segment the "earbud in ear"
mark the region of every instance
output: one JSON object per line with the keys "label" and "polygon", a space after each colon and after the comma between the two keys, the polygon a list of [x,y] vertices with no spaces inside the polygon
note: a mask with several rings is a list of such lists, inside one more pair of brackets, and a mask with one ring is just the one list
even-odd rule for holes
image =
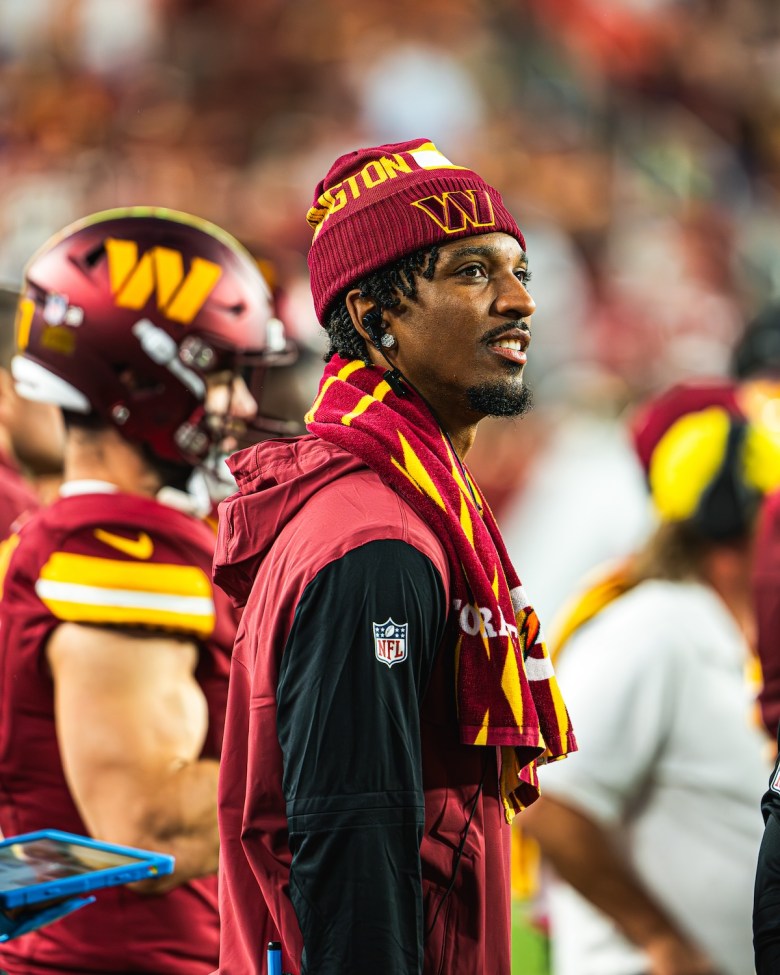
{"label": "earbud in ear", "polygon": [[372,309],[362,318],[362,323],[371,337],[373,343],[377,349],[381,350],[383,334],[381,326],[382,322],[381,310],[376,309]]}

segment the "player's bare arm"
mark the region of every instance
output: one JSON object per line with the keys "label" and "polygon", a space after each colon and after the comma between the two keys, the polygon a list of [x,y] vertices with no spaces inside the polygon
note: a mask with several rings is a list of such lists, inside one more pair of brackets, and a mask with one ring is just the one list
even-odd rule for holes
{"label": "player's bare arm", "polygon": [[129,634],[110,629],[67,623],[57,627],[47,646],[47,657],[54,681],[57,735],[67,781],[79,811],[92,835],[113,842],[159,850],[176,856],[176,870],[170,878],[147,885],[150,891],[159,892],[217,870],[219,849],[216,812],[217,760],[200,758],[208,723],[206,700],[194,677],[199,652],[195,642],[161,635]]}
{"label": "player's bare arm", "polygon": [[645,951],[648,957],[649,975],[719,975],[712,961],[686,939],[668,915],[645,888],[616,850],[608,835],[596,821],[579,810],[548,796],[544,796],[523,813],[522,828],[539,843],[542,851],[560,877],[611,918],[629,940]]}

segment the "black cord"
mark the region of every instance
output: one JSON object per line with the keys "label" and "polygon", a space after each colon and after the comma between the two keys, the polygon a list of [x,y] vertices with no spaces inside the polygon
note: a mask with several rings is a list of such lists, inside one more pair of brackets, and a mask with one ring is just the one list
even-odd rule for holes
{"label": "black cord", "polygon": [[425,404],[437,425],[443,433],[461,472],[462,478],[468,490],[477,511],[482,512],[482,506],[478,501],[464,465],[448,433],[431,405],[408,378],[394,365],[380,344],[376,343],[377,349],[391,368],[384,373],[383,377],[396,395],[400,397],[406,397],[404,384],[414,391]]}
{"label": "black cord", "polygon": [[465,467],[447,431],[444,427],[438,420],[434,411],[426,401],[426,404],[433,415],[446,439],[452,453],[461,472],[462,478],[468,490],[474,504],[478,512],[482,513],[482,506],[477,499],[474,489]]}
{"label": "black cord", "polygon": [[488,765],[488,756],[484,757],[482,772],[478,787],[474,797],[466,824],[454,858],[452,872],[448,885],[437,906],[430,924],[425,932],[426,939],[432,932],[436,921],[443,906],[452,892],[455,884],[460,863],[468,835],[482,792]]}

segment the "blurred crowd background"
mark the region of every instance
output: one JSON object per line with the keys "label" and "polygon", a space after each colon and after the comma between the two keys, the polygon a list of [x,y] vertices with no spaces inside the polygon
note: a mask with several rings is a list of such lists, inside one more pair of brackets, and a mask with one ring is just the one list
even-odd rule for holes
{"label": "blurred crowd background", "polygon": [[[120,205],[153,204],[189,211],[222,224],[269,264],[287,326],[314,363],[324,348],[309,295],[306,255],[311,235],[305,218],[316,185],[339,153],[361,146],[428,136],[448,158],[473,168],[501,191],[526,234],[537,309],[528,372],[537,408],[526,420],[490,422],[469,459],[504,528],[512,555],[544,618],[554,613],[583,570],[602,558],[628,551],[647,529],[647,503],[621,421],[634,402],[681,378],[728,375],[734,346],[748,321],[780,298],[780,4],[767,0],[360,0],[0,0],[0,284],[17,286],[26,259],[52,232],[89,212]],[[318,366],[306,378],[316,385]]]}
{"label": "blurred crowd background", "polygon": [[304,217],[316,183],[342,149],[427,135],[451,158],[465,161],[503,191],[527,234],[538,306],[532,375],[545,397],[571,385],[571,372],[604,371],[630,396],[689,373],[721,371],[740,327],[780,289],[780,240],[777,230],[780,171],[780,8],[770,0],[399,0],[391,5],[373,0],[85,0],[2,0],[0,15],[0,277],[13,282],[33,249],[69,220],[103,207],[147,202],[191,211],[222,224],[276,264],[291,299],[291,326],[304,342],[320,341],[306,289],[305,257],[310,235]]}
{"label": "blurred crowd background", "polygon": [[745,324],[780,291],[780,8],[771,0],[418,0],[137,0],[1,0],[0,5],[0,282],[14,286],[31,251],[72,218],[115,205],[156,204],[190,211],[223,225],[273,265],[288,325],[299,342],[319,353],[323,341],[310,302],[305,258],[311,234],[304,218],[316,184],[338,154],[358,146],[426,136],[452,159],[469,164],[502,190],[526,234],[537,306],[529,374],[538,407],[530,422],[495,424],[471,459],[499,516],[526,487],[533,465],[571,419],[600,418],[569,437],[582,465],[606,444],[602,422],[648,392],[691,374],[725,374],[733,345]]}

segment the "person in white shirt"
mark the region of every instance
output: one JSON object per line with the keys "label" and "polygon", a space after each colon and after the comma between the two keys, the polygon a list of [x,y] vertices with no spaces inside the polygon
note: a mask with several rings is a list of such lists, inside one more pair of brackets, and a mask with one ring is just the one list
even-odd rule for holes
{"label": "person in white shirt", "polygon": [[729,390],[706,394],[680,385],[646,407],[633,431],[660,523],[645,546],[582,595],[562,628],[556,669],[578,731],[580,755],[542,780],[543,797],[523,815],[523,829],[536,839],[555,874],[548,890],[554,975],[752,975],[751,910],[755,863],[762,832],[760,802],[769,770],[767,739],[758,725],[746,674],[753,617],[750,592],[751,542],[759,502],[780,480],[779,446],[762,427],[746,421]]}

